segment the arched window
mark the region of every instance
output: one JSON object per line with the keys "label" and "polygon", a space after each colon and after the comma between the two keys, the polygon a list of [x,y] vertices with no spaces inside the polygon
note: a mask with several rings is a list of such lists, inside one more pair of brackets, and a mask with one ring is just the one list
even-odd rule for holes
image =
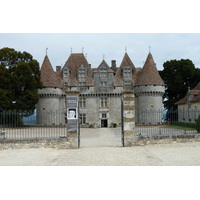
{"label": "arched window", "polygon": [[123,70],[123,80],[124,86],[130,86],[132,82],[132,70],[130,66],[125,66]]}

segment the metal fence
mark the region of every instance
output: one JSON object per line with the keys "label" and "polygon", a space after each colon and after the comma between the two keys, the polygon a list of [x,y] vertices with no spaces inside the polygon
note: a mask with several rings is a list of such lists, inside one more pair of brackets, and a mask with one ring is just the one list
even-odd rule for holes
{"label": "metal fence", "polygon": [[[55,139],[66,138],[67,136],[67,127],[66,123],[60,123],[60,119],[63,114],[64,113],[56,111],[56,113],[51,111],[49,112],[43,112],[45,111],[34,113],[30,115],[27,112],[25,116],[23,113],[22,113],[14,111],[5,111],[0,113],[0,140],[22,140],[43,139]],[[38,123],[36,119],[44,117],[42,118],[46,117],[46,120],[42,120],[42,122]],[[49,123],[49,118],[53,117],[52,123]]]}
{"label": "metal fence", "polygon": [[[197,126],[196,122],[200,113],[200,111],[194,110],[190,110],[188,115],[188,113],[189,112],[184,109],[174,110],[155,110],[151,109],[153,110],[144,110],[136,112],[136,134],[139,135],[151,137],[158,136],[175,136],[189,134],[198,134],[197,130]],[[190,116],[189,118],[186,116]]]}
{"label": "metal fence", "polygon": [[[31,114],[30,116],[24,116],[23,113],[11,111],[0,112],[0,141],[19,140],[45,139],[59,139],[67,137],[67,128],[66,117],[63,111],[44,111]],[[185,116],[189,115],[186,115],[184,110],[168,111],[161,111],[149,110],[147,111],[141,111],[135,113],[136,117],[136,135],[140,135],[145,137],[164,136],[168,137],[189,134],[198,134],[195,121],[198,117],[198,111],[191,111],[188,120]],[[117,124],[118,128],[121,123],[120,123]]]}

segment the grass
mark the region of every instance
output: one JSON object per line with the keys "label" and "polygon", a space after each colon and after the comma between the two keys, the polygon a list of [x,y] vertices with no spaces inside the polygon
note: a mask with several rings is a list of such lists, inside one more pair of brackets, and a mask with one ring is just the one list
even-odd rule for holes
{"label": "grass", "polygon": [[195,126],[194,128],[182,126],[172,125],[167,125],[163,128],[171,128],[178,129],[191,130],[196,130]]}

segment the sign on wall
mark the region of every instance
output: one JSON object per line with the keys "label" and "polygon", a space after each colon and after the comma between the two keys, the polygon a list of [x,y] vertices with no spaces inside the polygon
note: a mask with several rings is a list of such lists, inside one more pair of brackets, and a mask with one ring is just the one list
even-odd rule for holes
{"label": "sign on wall", "polygon": [[77,104],[78,106],[77,101],[77,96],[67,96],[67,124],[68,124],[67,126],[68,132],[77,132],[78,119]]}

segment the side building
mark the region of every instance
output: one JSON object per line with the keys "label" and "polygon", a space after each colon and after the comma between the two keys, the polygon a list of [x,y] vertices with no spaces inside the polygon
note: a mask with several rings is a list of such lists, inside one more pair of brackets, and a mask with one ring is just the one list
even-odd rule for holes
{"label": "side building", "polygon": [[[87,127],[92,124],[96,127],[111,127],[115,124],[121,125],[121,102],[122,92],[125,90],[132,90],[135,94],[136,102],[135,106],[136,114],[136,122],[142,124],[159,124],[162,120],[162,116],[153,118],[152,116],[144,115],[142,111],[147,110],[162,111],[162,98],[165,89],[164,84],[157,70],[151,52],[147,57],[146,61],[143,68],[136,68],[126,52],[119,67],[116,66],[116,61],[112,60],[111,68],[104,59],[97,68],[91,68],[91,66],[88,62],[83,53],[72,53],[62,68],[58,67],[55,73],[47,56],[46,55],[41,68],[41,77],[44,87],[38,91],[40,98],[37,107],[38,116],[37,119],[38,124],[45,124],[49,125],[66,123],[66,91],[79,91],[80,120],[82,127]],[[53,112],[53,120],[51,116],[52,115],[44,114],[48,112]]]}
{"label": "side building", "polygon": [[178,121],[183,122],[196,122],[197,119],[200,114],[200,83],[198,83],[192,90],[188,89],[188,91],[185,97],[178,101],[176,104],[178,107]]}

